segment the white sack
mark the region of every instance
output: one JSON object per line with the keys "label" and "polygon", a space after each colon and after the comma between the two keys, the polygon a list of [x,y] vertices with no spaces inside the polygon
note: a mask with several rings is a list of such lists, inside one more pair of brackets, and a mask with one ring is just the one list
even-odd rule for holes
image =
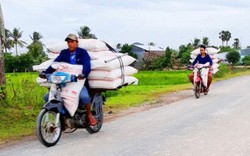
{"label": "white sack", "polygon": [[76,82],[67,83],[65,87],[62,88],[62,90],[61,95],[64,100],[64,105],[66,109],[67,109],[71,116],[73,116],[78,107],[80,98],[80,93],[82,88],[83,88],[85,82],[85,78],[84,80],[79,80]]}
{"label": "white sack", "polygon": [[67,49],[68,47],[67,42],[63,41],[61,41],[47,45],[47,48],[49,52],[55,53],[59,54],[63,49]]}
{"label": "white sack", "polygon": [[214,64],[219,62],[219,59],[217,57],[216,59],[212,59],[213,63]]}
{"label": "white sack", "polygon": [[[206,48],[205,52],[209,54],[209,55],[213,54],[217,54],[219,51],[219,49],[213,48]],[[195,49],[195,50],[190,53],[196,55],[200,54],[200,48],[199,48]]]}
{"label": "white sack", "polygon": [[196,58],[198,54],[197,55],[195,54],[191,54],[190,57],[191,59],[195,59]]}
{"label": "white sack", "polygon": [[216,54],[212,54],[210,55],[211,59],[217,59],[218,57],[218,55]]}
{"label": "white sack", "polygon": [[194,61],[194,59],[190,59],[190,62],[193,63]]}
{"label": "white sack", "polygon": [[92,51],[96,52],[101,51],[108,51],[109,49],[103,41],[95,39],[79,39],[79,47],[86,49],[88,51]]}
{"label": "white sack", "polygon": [[216,63],[212,65],[213,70],[214,69],[217,69],[219,66],[220,65]]}
{"label": "white sack", "polygon": [[215,74],[220,70],[217,68],[212,70],[212,74]]}
{"label": "white sack", "polygon": [[33,66],[33,70],[41,72],[45,70],[52,64],[54,60],[53,59],[49,59],[51,60],[48,60],[44,62],[39,65],[35,65]]}
{"label": "white sack", "polygon": [[122,72],[121,68],[116,69],[112,70],[108,71],[110,70],[92,70],[88,77],[89,80],[114,80],[120,77],[122,77],[122,73],[123,74],[124,74],[123,76],[129,76],[134,74],[138,72],[137,69],[134,68],[129,66],[126,66]]}
{"label": "white sack", "polygon": [[[93,60],[101,59],[105,57],[110,57],[110,56],[112,57],[116,56],[117,53],[115,53],[111,51],[101,51],[99,52],[87,51],[92,61]],[[48,53],[48,58],[53,59],[57,58],[57,55],[58,57],[60,53],[54,53],[50,52],[52,53]]]}
{"label": "white sack", "polygon": [[[127,66],[134,62],[136,59],[126,54],[124,54],[118,53],[116,57],[111,56],[105,57],[106,58],[91,61],[91,68],[93,69],[110,70],[114,69],[119,68],[123,65],[123,66]],[[117,58],[117,56],[121,56],[120,57],[120,59]],[[122,65],[121,62],[119,60],[121,59],[122,61]]]}
{"label": "white sack", "polygon": [[125,76],[124,78],[124,82],[123,84],[122,78],[119,78],[112,81],[98,80],[89,80],[90,89],[91,88],[106,89],[115,89],[122,85],[127,84],[136,84],[134,85],[138,84],[138,79],[134,78],[136,77],[129,76]]}
{"label": "white sack", "polygon": [[54,53],[50,52],[52,53],[48,53],[48,58],[51,59],[56,59],[59,55],[59,53]]}
{"label": "white sack", "polygon": [[52,68],[56,69],[56,71],[60,72],[64,72],[70,74],[79,75],[77,74],[82,74],[82,70],[83,66],[81,65],[73,65],[68,63],[62,62],[55,62],[51,65],[52,67]]}
{"label": "white sack", "polygon": [[91,59],[92,60],[103,59],[101,58],[108,57],[115,57],[117,53],[115,53],[111,51],[101,51],[99,52],[87,51]]}
{"label": "white sack", "polygon": [[[108,51],[109,49],[104,42],[96,39],[79,39],[79,43],[78,45],[79,47],[87,50],[88,51],[95,51],[93,52],[100,51]],[[58,42],[57,42],[53,44],[48,45],[47,48],[50,52],[60,53],[63,49],[67,49],[68,48],[67,44],[68,43],[64,41],[60,41]]]}

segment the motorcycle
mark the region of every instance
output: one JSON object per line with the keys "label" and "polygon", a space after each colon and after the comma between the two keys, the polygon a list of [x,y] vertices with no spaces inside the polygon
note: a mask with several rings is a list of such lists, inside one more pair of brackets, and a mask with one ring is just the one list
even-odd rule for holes
{"label": "motorcycle", "polygon": [[198,99],[200,97],[201,93],[205,93],[203,94],[206,95],[208,94],[207,87],[208,76],[209,68],[209,63],[205,63],[207,64],[197,64],[194,68],[194,93],[196,98]]}
{"label": "motorcycle", "polygon": [[86,114],[86,110],[81,105],[77,104],[76,109],[73,113],[69,113],[66,107],[65,102],[66,99],[61,95],[64,87],[68,84],[76,82],[81,78],[81,74],[77,76],[68,74],[63,72],[55,72],[52,74],[48,74],[43,76],[47,81],[50,85],[49,98],[48,102],[43,106],[38,116],[36,123],[36,127],[37,137],[40,142],[45,146],[50,147],[56,145],[60,138],[62,132],[69,133],[73,132],[79,128],[85,128],[90,134],[97,133],[101,129],[103,122],[103,111],[102,107],[104,103],[105,99],[102,95],[102,91],[94,90],[89,91],[91,97],[92,107],[92,113],[98,123],[94,126],[90,125]]}

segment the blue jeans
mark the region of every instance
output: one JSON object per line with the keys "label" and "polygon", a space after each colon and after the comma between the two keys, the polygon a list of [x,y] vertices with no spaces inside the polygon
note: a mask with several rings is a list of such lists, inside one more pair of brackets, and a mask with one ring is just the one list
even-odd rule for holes
{"label": "blue jeans", "polygon": [[[84,105],[90,103],[91,101],[87,88],[84,86],[81,91],[80,94],[80,98],[79,103],[80,105]],[[44,99],[47,103],[49,98],[49,93],[48,93],[44,95]]]}

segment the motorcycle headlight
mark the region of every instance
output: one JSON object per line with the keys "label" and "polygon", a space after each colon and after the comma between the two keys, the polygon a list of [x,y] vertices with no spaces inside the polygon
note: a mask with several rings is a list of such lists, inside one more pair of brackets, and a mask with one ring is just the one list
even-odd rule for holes
{"label": "motorcycle headlight", "polygon": [[58,84],[63,83],[65,80],[66,76],[57,76],[51,75],[50,79],[51,83]]}

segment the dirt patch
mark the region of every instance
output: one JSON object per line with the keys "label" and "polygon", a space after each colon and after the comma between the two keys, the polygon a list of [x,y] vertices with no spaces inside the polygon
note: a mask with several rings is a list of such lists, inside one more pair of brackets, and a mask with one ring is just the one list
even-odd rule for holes
{"label": "dirt patch", "polygon": [[[121,117],[134,113],[139,112],[146,111],[152,108],[158,107],[170,104],[174,102],[182,100],[192,96],[194,96],[192,90],[190,89],[188,90],[184,90],[172,93],[167,94],[163,94],[156,100],[150,102],[146,102],[136,107],[132,107],[128,109],[116,111],[115,112],[109,111],[105,111],[104,114],[104,124],[115,120]],[[21,142],[26,142],[37,139],[36,136],[32,135],[33,136],[27,136],[19,140],[9,140],[1,142],[0,140],[0,149],[11,146],[19,144],[23,143]]]}

